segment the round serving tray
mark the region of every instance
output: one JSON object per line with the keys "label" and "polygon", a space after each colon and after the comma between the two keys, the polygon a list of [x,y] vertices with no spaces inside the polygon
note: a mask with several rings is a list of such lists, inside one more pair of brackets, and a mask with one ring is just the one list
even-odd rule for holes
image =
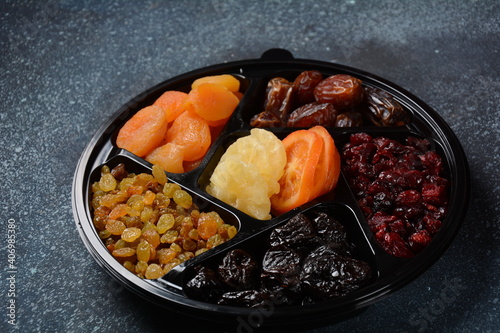
{"label": "round serving tray", "polygon": [[[75,172],[72,191],[72,208],[79,233],[88,250],[105,271],[126,287],[148,300],[172,310],[213,320],[243,319],[258,315],[262,325],[293,325],[322,321],[330,322],[351,315],[409,283],[425,271],[441,256],[452,241],[464,220],[469,200],[470,187],[468,164],[461,145],[450,128],[436,112],[415,96],[398,86],[372,74],[354,68],[332,63],[306,59],[296,59],[287,50],[273,49],[264,53],[261,58],[214,65],[189,72],[165,81],[147,90],[120,108],[97,132],[83,151]],[[363,84],[384,90],[394,96],[411,115],[411,122],[405,126],[388,128],[371,126],[347,128],[327,128],[339,149],[347,142],[351,133],[361,132],[392,138],[404,138],[410,135],[427,138],[442,157],[450,184],[449,210],[444,219],[441,228],[427,248],[413,258],[408,259],[396,258],[386,253],[377,243],[346,181],[341,174],[334,196],[327,196],[267,221],[256,220],[212,197],[205,190],[210,176],[226,148],[239,137],[249,134],[251,117],[262,110],[267,82],[271,78],[279,76],[293,80],[301,71],[315,69],[326,76],[341,73],[352,75],[362,80]],[[99,179],[101,166],[105,164],[111,168],[123,162],[129,172],[151,172],[151,164],[125,150],[118,148],[115,143],[118,130],[137,111],[151,104],[166,90],[189,91],[192,82],[199,77],[230,73],[240,80],[243,98],[222,132],[214,142],[200,165],[194,170],[181,174],[168,174],[170,181],[175,182],[190,193],[201,210],[216,210],[226,222],[236,226],[239,232],[234,238],[176,267],[162,278],[155,280],[142,279],[130,272],[111,256],[94,227],[90,205],[91,184]],[[229,249],[242,248],[250,252],[259,249],[272,229],[285,223],[298,212],[306,213],[311,210],[327,212],[343,223],[351,240],[355,243],[359,258],[370,264],[375,274],[367,285],[348,295],[308,305],[274,307],[259,309],[212,304],[190,299],[183,293],[183,285],[193,273],[193,266],[219,261]],[[274,128],[270,130],[282,138],[293,129]]]}

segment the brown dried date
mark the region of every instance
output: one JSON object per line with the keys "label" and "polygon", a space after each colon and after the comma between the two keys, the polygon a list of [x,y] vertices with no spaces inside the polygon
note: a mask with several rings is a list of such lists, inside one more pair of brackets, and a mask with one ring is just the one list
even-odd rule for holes
{"label": "brown dried date", "polygon": [[292,105],[292,101],[293,83],[292,83],[285,79],[280,77],[272,78],[268,83],[266,91],[266,98],[264,111],[270,112],[274,114],[283,121],[286,121],[291,110]]}
{"label": "brown dried date", "polygon": [[317,102],[324,103],[332,103],[336,109],[341,110],[355,107],[364,101],[364,89],[362,85],[362,81],[352,76],[344,74],[335,74],[321,81],[314,90],[314,95]]}
{"label": "brown dried date", "polygon": [[294,93],[295,93],[294,103],[297,107],[314,102],[315,101],[314,90],[317,85],[323,80],[323,75],[318,71],[312,70],[310,71],[305,71],[298,75],[293,84]]}
{"label": "brown dried date", "polygon": [[365,90],[366,94],[368,113],[367,112],[368,117],[372,123],[378,126],[403,126],[409,122],[409,116],[400,104],[388,93],[379,89],[371,87],[366,87]]}
{"label": "brown dried date", "polygon": [[271,112],[267,111],[264,111],[252,117],[250,124],[252,127],[265,128],[280,127],[284,126],[284,124],[278,116]]}
{"label": "brown dried date", "polygon": [[330,126],[334,126],[337,118],[337,112],[331,103],[322,103],[314,102],[302,106],[296,109],[291,113],[287,123],[287,127],[312,127],[316,125]]}
{"label": "brown dried date", "polygon": [[362,126],[363,124],[363,117],[361,113],[353,111],[349,111],[349,112],[342,113],[337,116],[335,122],[334,126],[337,127],[353,127]]}

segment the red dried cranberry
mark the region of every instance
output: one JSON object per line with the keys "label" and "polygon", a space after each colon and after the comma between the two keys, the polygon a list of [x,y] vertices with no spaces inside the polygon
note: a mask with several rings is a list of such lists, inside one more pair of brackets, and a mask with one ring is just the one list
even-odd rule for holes
{"label": "red dried cranberry", "polygon": [[408,237],[410,247],[413,251],[417,253],[422,251],[431,241],[431,237],[426,230],[421,230],[416,232],[409,236],[409,239]]}
{"label": "red dried cranberry", "polygon": [[397,257],[410,258],[414,256],[414,253],[408,248],[403,239],[400,235],[394,232],[388,232],[382,235],[384,236],[377,239],[386,252]]}

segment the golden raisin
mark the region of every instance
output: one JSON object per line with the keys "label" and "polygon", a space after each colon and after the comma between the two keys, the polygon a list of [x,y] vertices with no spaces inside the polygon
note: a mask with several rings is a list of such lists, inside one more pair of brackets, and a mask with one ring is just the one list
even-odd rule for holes
{"label": "golden raisin", "polygon": [[106,173],[102,175],[99,182],[99,186],[101,190],[107,192],[112,191],[116,188],[117,184],[117,182],[116,180],[111,173]]}
{"label": "golden raisin", "polygon": [[116,249],[112,251],[112,255],[116,257],[129,257],[134,255],[136,251],[133,249],[129,247],[126,247],[122,248]]}
{"label": "golden raisin", "polygon": [[175,219],[173,215],[171,214],[165,214],[161,215],[157,223],[157,228],[159,233],[162,234],[169,230],[173,227],[175,223]]}
{"label": "golden raisin", "polygon": [[165,172],[161,166],[155,164],[152,168],[152,174],[156,180],[159,184],[164,185],[166,184],[168,180],[167,176]]}
{"label": "golden raisin", "polygon": [[121,221],[119,220],[109,219],[106,225],[106,230],[107,230],[113,235],[121,235],[123,231],[124,231],[126,227],[124,223]]}
{"label": "golden raisin", "polygon": [[173,199],[176,204],[184,208],[184,209],[188,209],[191,207],[192,203],[192,198],[190,194],[184,190],[178,190],[174,192]]}
{"label": "golden raisin", "polygon": [[150,264],[146,270],[145,273],[145,277],[148,279],[157,279],[163,276],[164,274],[162,268],[157,264]]}
{"label": "golden raisin", "polygon": [[132,242],[139,238],[141,235],[141,229],[140,229],[136,227],[130,227],[132,228],[127,228],[122,232],[121,237],[124,241],[128,242]]}
{"label": "golden raisin", "polygon": [[136,250],[137,258],[140,261],[146,262],[147,263],[149,261],[151,253],[150,249],[151,245],[147,241],[143,241],[139,243]]}

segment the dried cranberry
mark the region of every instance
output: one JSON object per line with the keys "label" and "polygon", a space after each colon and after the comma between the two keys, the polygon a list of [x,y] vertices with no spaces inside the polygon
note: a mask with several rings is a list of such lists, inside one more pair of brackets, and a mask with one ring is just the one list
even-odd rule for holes
{"label": "dried cranberry", "polygon": [[439,230],[447,210],[448,200],[448,180],[442,176],[443,170],[443,164],[440,156],[435,151],[431,151],[429,142],[425,139],[407,138],[404,144],[392,139],[381,137],[373,138],[367,134],[359,133],[351,136],[350,140],[342,150],[343,165],[342,169],[358,201],[359,206],[367,218],[369,226],[382,246],[387,252],[397,256],[408,257],[421,251]]}
{"label": "dried cranberry", "polygon": [[409,236],[409,244],[412,250],[417,253],[422,251],[431,241],[432,240],[430,236],[426,230],[421,230],[416,232]]}
{"label": "dried cranberry", "polygon": [[414,256],[414,253],[408,248],[403,239],[400,235],[394,232],[388,232],[383,234],[383,237],[379,237],[378,240],[381,245],[388,253],[397,257],[410,258]]}

